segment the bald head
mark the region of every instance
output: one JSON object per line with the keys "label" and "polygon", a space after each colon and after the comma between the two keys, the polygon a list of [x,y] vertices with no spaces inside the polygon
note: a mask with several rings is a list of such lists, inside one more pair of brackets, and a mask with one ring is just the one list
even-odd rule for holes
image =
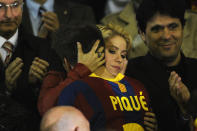
{"label": "bald head", "polygon": [[41,131],[76,131],[90,131],[89,124],[88,120],[87,120],[79,110],[73,107],[69,106],[58,106],[51,109],[47,112],[45,114],[41,122]]}

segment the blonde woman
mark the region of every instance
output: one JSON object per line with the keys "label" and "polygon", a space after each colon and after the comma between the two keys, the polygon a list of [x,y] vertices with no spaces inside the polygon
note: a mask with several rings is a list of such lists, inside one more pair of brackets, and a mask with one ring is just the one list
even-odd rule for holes
{"label": "blonde woman", "polygon": [[[58,105],[70,105],[74,106],[80,110],[86,117],[90,123],[91,130],[103,130],[110,129],[120,131],[122,130],[127,131],[143,131],[146,127],[147,124],[144,124],[145,112],[151,111],[148,95],[145,89],[143,84],[136,80],[132,78],[127,77],[123,75],[126,66],[127,60],[127,51],[128,51],[131,39],[128,36],[121,28],[113,25],[107,26],[98,26],[102,33],[104,39],[105,45],[105,64],[97,69],[90,75],[72,83],[63,90],[60,96],[58,101]],[[155,129],[155,124],[148,123],[148,127],[151,131]],[[149,115],[148,121],[151,119],[152,123],[155,122],[154,114]]]}

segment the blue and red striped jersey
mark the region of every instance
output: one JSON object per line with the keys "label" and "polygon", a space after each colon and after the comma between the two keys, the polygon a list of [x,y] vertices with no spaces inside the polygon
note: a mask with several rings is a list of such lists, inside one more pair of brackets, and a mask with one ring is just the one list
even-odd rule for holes
{"label": "blue and red striped jersey", "polygon": [[119,73],[115,79],[105,79],[95,75],[96,74],[91,74],[91,75],[83,79],[76,81],[72,83],[63,90],[60,96],[58,101],[58,105],[69,105],[74,106],[80,110],[86,117],[90,121],[91,130],[108,129],[113,129],[119,131],[123,130],[125,131],[129,130],[142,131],[144,127],[143,123],[144,117],[144,112],[150,110],[149,98],[143,84],[136,80],[125,76]]}

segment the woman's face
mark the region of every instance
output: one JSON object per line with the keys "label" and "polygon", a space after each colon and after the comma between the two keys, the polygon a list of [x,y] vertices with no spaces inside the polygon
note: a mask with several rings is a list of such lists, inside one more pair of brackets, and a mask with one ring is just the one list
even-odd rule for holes
{"label": "woman's face", "polygon": [[106,42],[105,56],[106,64],[106,68],[107,72],[114,76],[114,77],[123,70],[123,69],[125,62],[127,54],[127,46],[126,42],[124,38],[118,35],[117,35],[113,37]]}

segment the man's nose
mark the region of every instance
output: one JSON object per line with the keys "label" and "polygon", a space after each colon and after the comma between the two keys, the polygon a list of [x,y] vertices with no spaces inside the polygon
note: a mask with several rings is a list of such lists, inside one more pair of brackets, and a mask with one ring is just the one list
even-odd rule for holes
{"label": "man's nose", "polygon": [[7,7],[5,10],[5,17],[7,18],[11,18],[13,14],[12,11],[11,7]]}
{"label": "man's nose", "polygon": [[162,37],[165,39],[170,39],[171,35],[171,32],[166,26],[163,31]]}

